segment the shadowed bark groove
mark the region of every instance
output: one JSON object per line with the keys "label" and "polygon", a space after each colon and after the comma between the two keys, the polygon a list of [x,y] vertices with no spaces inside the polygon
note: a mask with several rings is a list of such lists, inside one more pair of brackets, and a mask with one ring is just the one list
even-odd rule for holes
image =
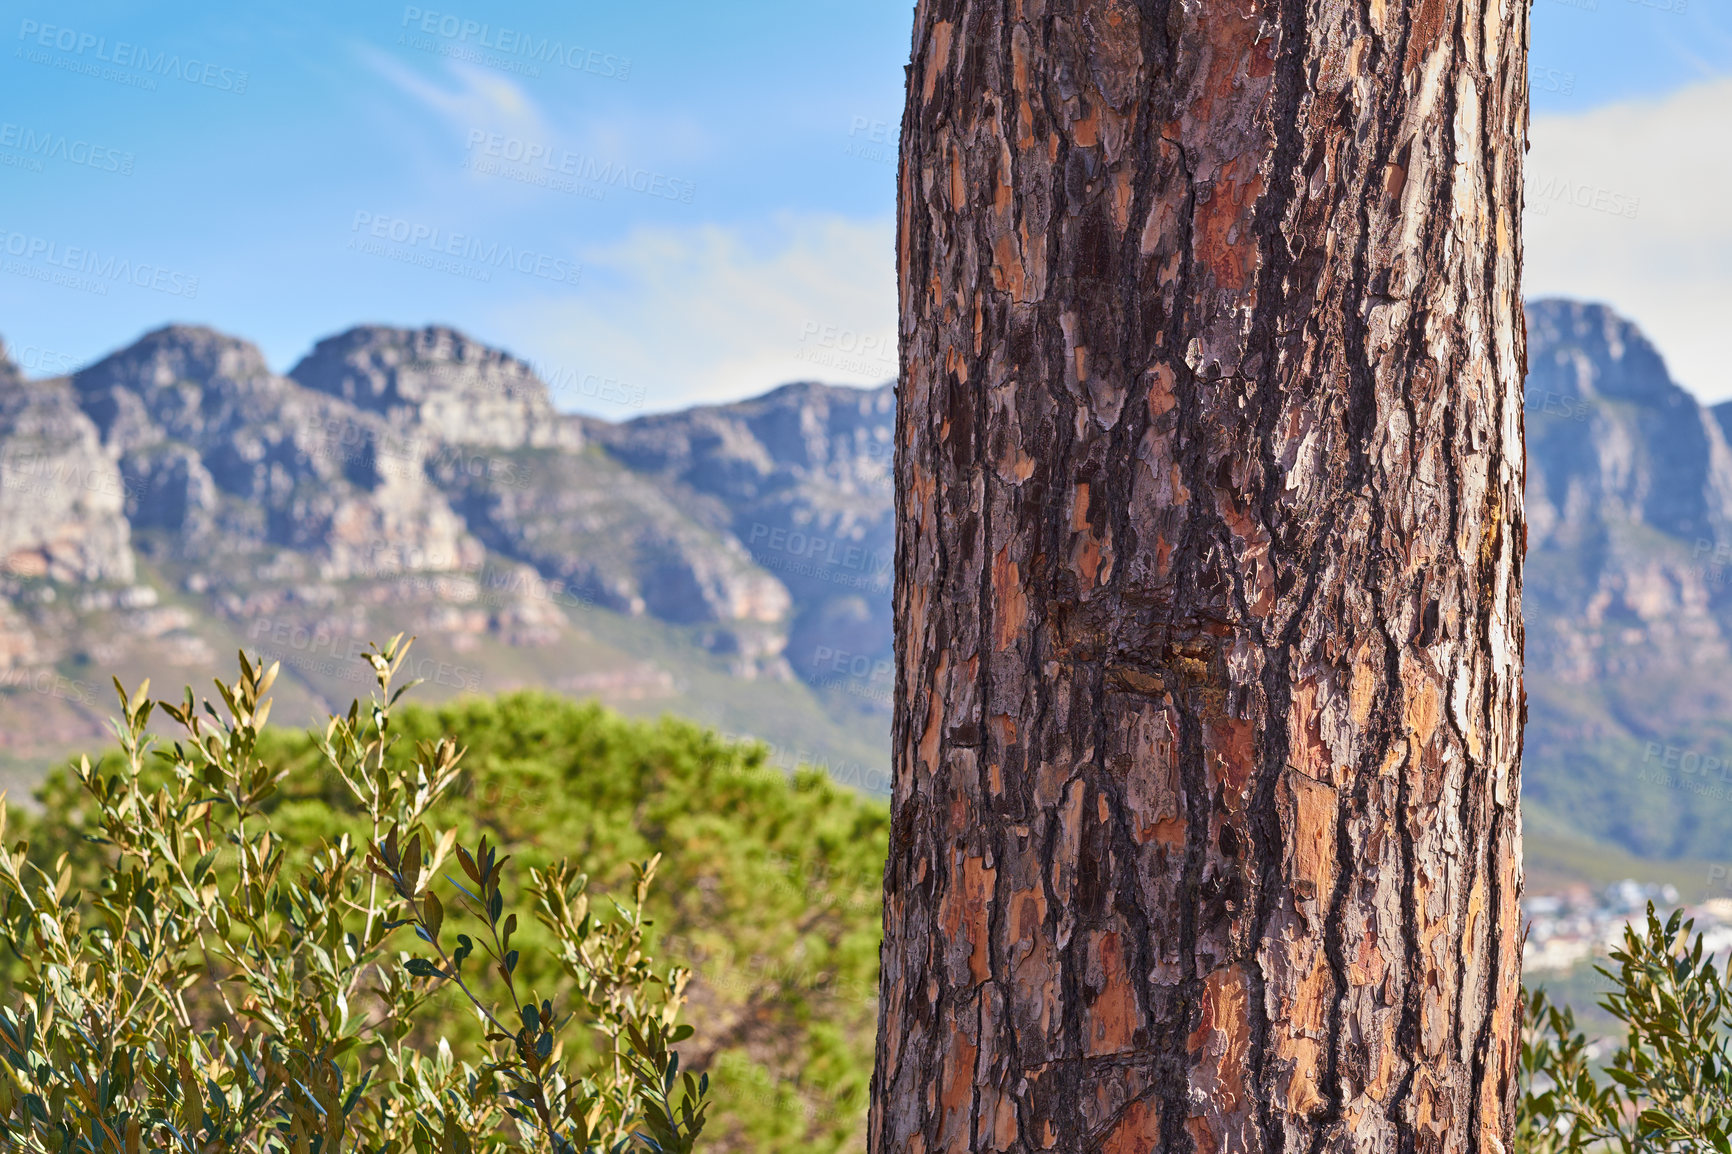
{"label": "shadowed bark groove", "polygon": [[921,0],[917,10],[898,178],[902,372],[898,408],[897,678],[894,817],[886,884],[880,1036],[870,1128],[872,1152],[1504,1151],[1513,1107],[1519,979],[1522,452],[1519,214],[1526,117],[1527,5],[1501,0]]}

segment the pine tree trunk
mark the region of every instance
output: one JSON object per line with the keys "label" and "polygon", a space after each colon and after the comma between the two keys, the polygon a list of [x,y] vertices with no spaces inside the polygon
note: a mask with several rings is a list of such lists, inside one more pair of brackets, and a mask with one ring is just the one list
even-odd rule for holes
{"label": "pine tree trunk", "polygon": [[1519,976],[1523,332],[1518,291],[1528,5],[1517,0],[1316,0],[1271,6],[1244,0],[920,0],[901,143],[899,246],[903,356],[898,415],[898,710],[871,1151],[1505,1151],[1515,1091]]}

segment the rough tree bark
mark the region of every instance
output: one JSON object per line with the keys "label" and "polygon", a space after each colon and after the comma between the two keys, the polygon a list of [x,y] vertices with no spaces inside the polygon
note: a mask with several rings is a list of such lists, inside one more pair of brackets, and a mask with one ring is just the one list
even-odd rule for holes
{"label": "rough tree bark", "polygon": [[1504,1150],[1513,1103],[1519,971],[1523,327],[1518,298],[1522,158],[1526,125],[1527,4],[1514,0],[921,0],[917,12],[898,178],[902,372],[898,411],[897,707],[893,833],[886,882],[880,1035],[869,1136],[873,1154],[977,1151]]}

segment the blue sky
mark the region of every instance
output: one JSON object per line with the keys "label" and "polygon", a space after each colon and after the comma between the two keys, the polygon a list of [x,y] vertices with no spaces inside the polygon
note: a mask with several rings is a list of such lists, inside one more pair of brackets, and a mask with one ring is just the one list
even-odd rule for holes
{"label": "blue sky", "polygon": [[[24,1],[0,21],[0,334],[37,376],[82,364],[167,321],[203,322],[258,342],[274,367],[285,371],[317,339],[358,323],[450,323],[530,359],[557,383],[562,406],[612,417],[752,394],[797,376],[867,384],[894,375],[894,141],[912,5],[861,0],[750,0],[737,6],[642,0],[630,4],[454,3],[131,4]],[[1535,165],[1560,193],[1530,230],[1530,287],[1607,299],[1648,327],[1699,394],[1732,395],[1702,328],[1732,305],[1732,246],[1723,223],[1703,222],[1723,195],[1732,94],[1732,0],[1535,0],[1534,26]]]}

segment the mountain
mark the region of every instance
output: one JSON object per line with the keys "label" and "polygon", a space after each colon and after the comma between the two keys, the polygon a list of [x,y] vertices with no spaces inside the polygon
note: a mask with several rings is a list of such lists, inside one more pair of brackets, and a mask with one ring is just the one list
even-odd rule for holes
{"label": "mountain", "polygon": [[757,565],[778,578],[792,596],[793,610],[787,654],[795,674],[810,683],[886,705],[893,685],[890,587],[894,557],[893,474],[894,392],[889,384],[870,391],[794,383],[747,402],[644,418],[622,425],[592,424],[589,435],[626,466],[667,486],[694,516],[744,545]]}
{"label": "mountain", "polygon": [[[20,774],[65,750],[99,740],[110,669],[126,680],[218,666],[217,652],[242,646],[285,662],[278,710],[307,723],[365,684],[364,642],[409,630],[433,697],[541,686],[641,713],[675,712],[771,741],[784,764],[801,757],[878,792],[887,784],[891,656],[893,390],[791,384],[751,400],[613,423],[559,414],[529,364],[448,328],[359,327],[321,341],[287,376],[274,375],[251,344],[207,329],[174,325],[65,378],[28,382],[0,355],[0,741]],[[1732,814],[1732,403],[1706,409],[1670,379],[1662,357],[1634,326],[1603,306],[1551,299],[1529,305],[1528,471],[1526,822],[1536,844],[1618,847],[1642,858],[1724,860]]]}
{"label": "mountain", "polygon": [[1643,857],[1725,859],[1732,830],[1732,508],[1731,404],[1705,408],[1672,380],[1657,349],[1631,324],[1603,306],[1551,299],[1529,305],[1529,372],[1526,389],[1528,547],[1525,602],[1529,720],[1524,755],[1524,809],[1529,830],[1610,840]]}
{"label": "mountain", "polygon": [[0,347],[0,553],[9,572],[66,583],[93,581],[131,582],[134,573],[120,472],[111,456],[103,452],[97,427],[81,408],[73,390],[66,381],[27,383]]}
{"label": "mountain", "polygon": [[[322,341],[286,376],[275,375],[252,344],[206,328],[170,325],[66,378],[30,382],[0,353],[0,755],[22,776],[61,753],[100,740],[111,670],[130,683],[166,666],[214,668],[217,653],[243,646],[285,664],[278,705],[286,720],[311,723],[370,679],[364,644],[403,631],[418,635],[417,670],[433,697],[541,686],[601,700],[632,713],[678,712],[773,743],[779,760],[825,763],[844,779],[883,788],[889,700],[842,693],[809,662],[790,662],[790,636],[812,651],[852,644],[862,615],[877,629],[888,624],[888,555],[863,597],[788,571],[785,529],[800,525],[888,540],[889,389],[867,404],[858,391],[799,385],[765,400],[619,428],[558,413],[528,364],[443,326],[407,330],[365,325]],[[825,418],[839,431],[824,465],[788,437]],[[877,489],[862,483],[853,446],[876,463]],[[756,545],[742,517],[775,522]],[[725,449],[709,442],[718,428],[731,438]]]}

